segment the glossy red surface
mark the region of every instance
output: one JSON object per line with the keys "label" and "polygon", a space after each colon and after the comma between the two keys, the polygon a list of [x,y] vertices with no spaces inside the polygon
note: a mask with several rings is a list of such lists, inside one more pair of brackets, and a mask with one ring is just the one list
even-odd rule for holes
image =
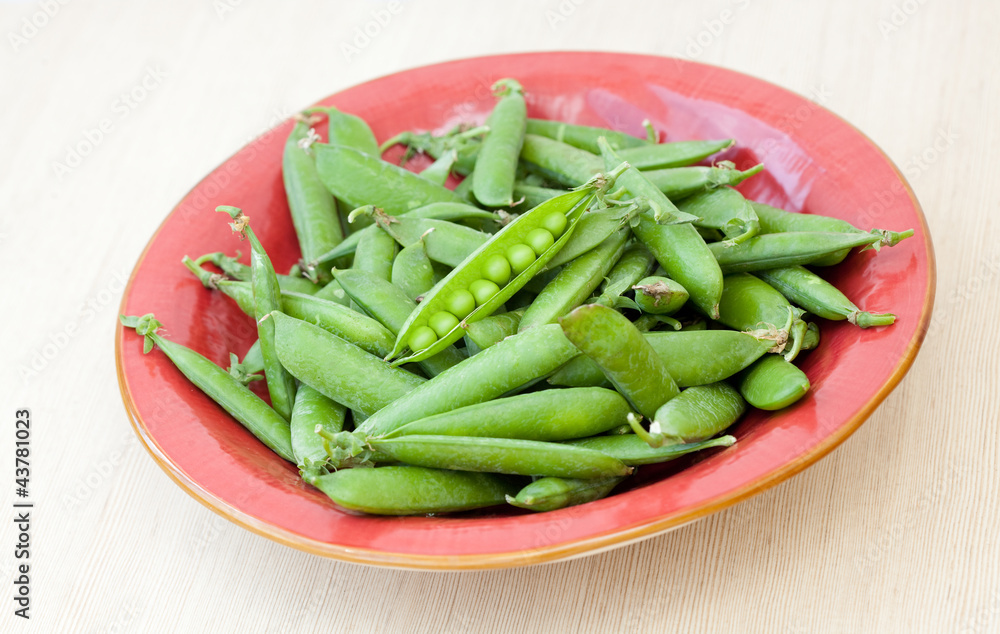
{"label": "glossy red surface", "polygon": [[[853,254],[831,277],[862,309],[896,313],[894,327],[865,331],[843,323],[822,322],[823,342],[800,364],[812,381],[812,394],[786,412],[749,414],[735,429],[737,444],[678,464],[644,469],[632,488],[597,502],[552,513],[528,514],[507,510],[449,517],[371,517],[344,513],[317,490],[301,482],[293,466],[280,460],[187,381],[158,350],[143,357],[141,340],[131,331],[118,331],[119,376],[125,403],[142,440],[167,473],[200,501],[248,528],[295,547],[331,557],[376,564],[434,568],[479,568],[537,563],[617,545],[674,527],[728,506],[793,475],[844,440],[903,377],[917,351],[929,318],[934,284],[933,253],[922,214],[902,176],[876,146],[850,125],[807,99],[763,81],[720,68],[668,58],[602,53],[539,53],[469,59],[409,70],[351,88],[321,101],[366,118],[380,141],[405,129],[445,130],[460,122],[484,120],[492,106],[491,83],[503,77],[517,77],[527,90],[530,115],[614,128],[643,135],[642,121],[649,118],[668,140],[734,137],[739,144],[725,155],[742,168],[763,160],[768,170],[741,187],[748,196],[792,210],[842,217],[866,228],[915,229],[916,235],[893,249]],[[292,123],[286,122],[245,147],[196,186],[168,216],[137,265],[121,308],[126,315],[153,312],[167,326],[163,334],[226,366],[230,350],[243,354],[255,337],[254,324],[221,294],[204,289],[181,265],[181,258],[218,250],[247,252],[214,209],[219,203],[243,207],[279,270],[286,270],[300,257],[284,197],[280,170],[282,145]]]}

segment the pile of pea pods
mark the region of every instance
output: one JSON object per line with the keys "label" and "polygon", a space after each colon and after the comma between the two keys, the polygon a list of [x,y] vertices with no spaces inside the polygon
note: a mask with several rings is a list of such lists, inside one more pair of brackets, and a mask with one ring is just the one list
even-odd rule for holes
{"label": "pile of pea pods", "polygon": [[[331,108],[311,108],[298,117],[285,146],[281,170],[302,259],[288,274],[277,274],[243,209],[219,206],[235,232],[250,242],[250,265],[219,251],[182,261],[210,291],[223,293],[256,322],[259,340],[227,369],[160,334],[153,314],[120,318],[144,338],[144,353],[158,347],[185,376],[342,508],[377,514],[443,513],[508,504],[535,511],[552,510],[603,498],[639,467],[736,442],[726,432],[750,406],[770,411],[790,406],[809,392],[809,379],[792,361],[820,343],[818,319],[845,320],[861,328],[890,326],[894,316],[863,311],[816,272],[840,262],[856,247],[894,246],[913,231],[863,230],[840,219],[785,211],[748,200],[733,187],[763,170],[762,164],[740,172],[728,161],[705,162],[735,144],[731,139],[659,143],[653,129],[645,139],[606,129],[528,118],[523,88],[507,78],[495,84],[496,103],[484,126],[460,126],[442,135],[403,131],[380,146],[362,118]],[[419,174],[380,158],[384,149],[399,144],[435,160]],[[269,403],[246,386],[263,379]],[[313,127],[324,118],[329,126],[325,144]],[[453,190],[446,187],[450,175],[463,178]]]}

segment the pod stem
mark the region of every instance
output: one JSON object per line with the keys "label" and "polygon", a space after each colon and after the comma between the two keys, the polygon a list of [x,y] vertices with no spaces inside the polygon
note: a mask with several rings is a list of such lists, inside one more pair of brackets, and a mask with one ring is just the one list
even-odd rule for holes
{"label": "pod stem", "polygon": [[373,466],[370,458],[373,451],[367,442],[367,438],[363,433],[351,432],[339,432],[333,433],[325,429],[321,425],[317,425],[314,431],[324,439],[324,449],[327,453],[329,465],[332,469]]}
{"label": "pod stem", "polygon": [[211,272],[203,268],[200,264],[201,258],[197,261],[193,260],[187,256],[182,257],[183,264],[187,267],[192,274],[194,274],[205,287],[214,290],[218,290],[218,283],[227,279],[223,275]]}
{"label": "pod stem", "polygon": [[642,416],[629,412],[627,416],[627,421],[634,433],[652,448],[659,448],[665,443],[665,436],[659,432],[659,426],[654,420],[650,426],[649,432],[641,425]]}
{"label": "pod stem", "polygon": [[162,323],[155,319],[154,314],[150,313],[142,316],[119,316],[120,322],[126,327],[133,328],[137,334],[144,337],[144,341],[143,354],[148,354],[157,342],[158,339],[157,330],[162,327]]}
{"label": "pod stem", "polygon": [[234,353],[230,353],[230,366],[227,371],[231,376],[244,385],[247,385],[251,382],[265,379],[262,374],[248,372],[243,364],[239,362],[238,356]]}
{"label": "pod stem", "polygon": [[895,315],[889,313],[881,314],[868,312],[859,310],[854,312],[847,316],[849,322],[863,329],[873,327],[888,326],[893,324],[895,320]]}
{"label": "pod stem", "polygon": [[802,345],[808,326],[806,322],[800,319],[796,319],[789,330],[790,346],[783,355],[786,361],[791,362],[797,357],[802,348]]}

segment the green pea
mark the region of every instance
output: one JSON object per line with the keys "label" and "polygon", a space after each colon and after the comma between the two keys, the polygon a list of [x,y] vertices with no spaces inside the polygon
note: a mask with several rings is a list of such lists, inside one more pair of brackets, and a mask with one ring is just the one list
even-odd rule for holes
{"label": "green pea", "polygon": [[511,266],[507,259],[501,254],[495,254],[486,259],[481,269],[481,274],[484,278],[497,284],[498,288],[504,286],[511,279]]}
{"label": "green pea", "polygon": [[535,261],[536,257],[534,250],[526,244],[518,243],[508,248],[505,253],[506,258],[510,265],[513,275],[516,276],[525,270]]}
{"label": "green pea", "polygon": [[539,227],[529,232],[525,238],[526,243],[536,255],[540,255],[553,245],[555,240],[553,234],[546,229]]}
{"label": "green pea", "polygon": [[554,237],[558,238],[563,232],[567,225],[567,220],[564,214],[557,211],[552,211],[541,220],[540,227],[545,229],[551,233]]}
{"label": "green pea", "polygon": [[429,327],[435,332],[437,336],[435,340],[448,334],[459,323],[459,319],[452,313],[445,311],[441,311],[436,313],[429,318]]}
{"label": "green pea", "polygon": [[437,341],[438,337],[434,330],[428,326],[421,326],[413,330],[408,340],[408,346],[413,350],[422,350],[432,345]]}
{"label": "green pea", "polygon": [[500,289],[498,285],[491,281],[486,279],[480,279],[472,282],[469,287],[469,291],[475,299],[477,306],[482,305],[489,301]]}
{"label": "green pea", "polygon": [[459,289],[450,295],[445,303],[445,308],[460,319],[465,317],[473,311],[476,306],[476,302],[475,298],[469,290],[463,289]]}

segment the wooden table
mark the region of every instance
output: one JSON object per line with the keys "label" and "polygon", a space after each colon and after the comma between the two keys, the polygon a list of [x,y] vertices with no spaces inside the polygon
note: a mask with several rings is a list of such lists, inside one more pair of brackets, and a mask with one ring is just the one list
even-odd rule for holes
{"label": "wooden table", "polygon": [[[340,3],[241,2],[91,3],[49,0],[0,5],[6,40],[0,52],[4,108],[0,126],[0,257],[4,266],[3,390],[5,443],[13,443],[13,411],[32,407],[32,619],[14,618],[15,603],[4,597],[0,631],[64,632],[327,631],[402,632],[1000,632],[1000,506],[997,501],[1000,440],[995,315],[1000,306],[998,109],[1000,86],[994,66],[1000,47],[1000,4],[984,0],[949,3],[914,0],[799,3],[758,0],[698,3],[551,1],[485,4],[435,1]],[[120,402],[111,341],[123,284],[146,241],[175,202],[198,180],[255,135],[326,94],[383,74],[453,58],[516,51],[577,49],[673,55],[724,66],[763,78],[817,100],[871,137],[902,168],[925,210],[938,253],[938,289],[935,317],[921,353],[905,380],[853,437],[808,471],[742,504],[663,536],[594,556],[539,567],[461,574],[394,571],[325,560],[258,537],[216,516],[174,485],[139,446]],[[14,525],[0,521],[0,578],[12,597]],[[2,450],[3,475],[13,476],[13,450]],[[1,489],[7,509],[15,501],[9,480]]]}

